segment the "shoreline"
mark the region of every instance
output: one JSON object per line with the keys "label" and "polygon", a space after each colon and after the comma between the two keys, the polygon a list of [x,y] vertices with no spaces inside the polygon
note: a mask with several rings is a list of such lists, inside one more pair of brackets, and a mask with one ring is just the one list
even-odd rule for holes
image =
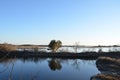
{"label": "shoreline", "polygon": [[14,57],[18,58],[23,57],[23,58],[28,57],[26,58],[32,57],[47,58],[61,58],[76,59],[97,59],[99,57],[109,57],[120,58],[120,52],[99,52],[101,53],[95,52],[86,52],[78,53],[64,52],[58,52],[54,53],[50,52],[37,52],[23,51],[15,51],[7,53],[0,52],[0,58],[7,57],[13,58],[11,57],[15,58]]}

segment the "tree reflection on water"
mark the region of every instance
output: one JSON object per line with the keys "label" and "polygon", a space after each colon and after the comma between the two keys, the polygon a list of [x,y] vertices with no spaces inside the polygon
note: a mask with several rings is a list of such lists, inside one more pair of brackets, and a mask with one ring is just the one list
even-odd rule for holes
{"label": "tree reflection on water", "polygon": [[[54,80],[58,80],[56,79],[62,77],[62,80],[77,80],[81,79],[81,78],[82,77],[82,79],[82,80],[87,80],[89,79],[85,79],[88,77],[92,75],[94,75],[90,73],[95,73],[94,72],[92,68],[92,71],[91,68],[92,67],[94,68],[95,64],[94,66],[95,61],[90,60],[89,62],[89,60],[73,59],[68,59],[52,58],[45,58],[33,57],[29,58],[25,57],[27,58],[7,58],[0,60],[0,80],[47,80],[51,79]],[[65,74],[71,75],[69,76],[71,77],[66,77]],[[87,77],[84,77],[83,75],[86,73],[87,75]],[[78,74],[81,74],[82,76],[76,75]],[[88,71],[90,72],[86,71],[89,70],[91,70],[91,71],[92,72]],[[75,79],[72,79],[72,77],[73,75],[74,76],[73,78]],[[55,77],[53,79],[53,76],[57,76]]]}
{"label": "tree reflection on water", "polygon": [[61,70],[62,66],[60,63],[61,62],[57,59],[50,59],[52,60],[48,61],[49,65],[49,68],[54,71],[57,70]]}

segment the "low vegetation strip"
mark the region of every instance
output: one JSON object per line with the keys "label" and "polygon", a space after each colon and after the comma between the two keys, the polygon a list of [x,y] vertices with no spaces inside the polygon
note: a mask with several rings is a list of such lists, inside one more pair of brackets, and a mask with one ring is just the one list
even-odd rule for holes
{"label": "low vegetation strip", "polygon": [[99,74],[95,76],[92,76],[90,80],[120,80],[120,76],[108,74]]}
{"label": "low vegetation strip", "polygon": [[42,57],[40,58],[44,57],[48,57],[59,58],[79,58],[77,59],[81,58],[92,59],[98,59],[96,58],[104,56],[113,57],[120,58],[120,52],[108,52],[110,53],[106,52],[100,52],[102,53],[93,52],[87,52],[77,53],[63,52],[54,52],[56,53],[52,52],[37,52],[23,51],[12,51],[8,53],[6,52],[0,52],[0,56],[1,58],[7,55],[7,57]]}

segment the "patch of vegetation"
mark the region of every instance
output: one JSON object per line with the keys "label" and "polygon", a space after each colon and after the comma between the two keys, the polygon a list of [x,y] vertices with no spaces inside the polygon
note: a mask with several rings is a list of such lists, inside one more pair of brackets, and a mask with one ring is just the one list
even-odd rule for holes
{"label": "patch of vegetation", "polygon": [[0,44],[0,51],[3,52],[10,52],[16,50],[16,47],[14,45],[6,43],[2,43],[4,44]]}
{"label": "patch of vegetation", "polygon": [[62,42],[59,40],[55,41],[57,40],[51,40],[51,41],[48,46],[52,51],[52,52],[56,52],[62,45]]}
{"label": "patch of vegetation", "polygon": [[98,69],[101,73],[102,74],[98,74],[92,77],[91,76],[91,80],[120,80],[120,59],[116,58],[106,57],[99,57],[96,62],[96,65]]}
{"label": "patch of vegetation", "polygon": [[120,78],[120,76],[111,75],[105,74],[99,74],[97,75],[92,77],[91,80],[119,80]]}

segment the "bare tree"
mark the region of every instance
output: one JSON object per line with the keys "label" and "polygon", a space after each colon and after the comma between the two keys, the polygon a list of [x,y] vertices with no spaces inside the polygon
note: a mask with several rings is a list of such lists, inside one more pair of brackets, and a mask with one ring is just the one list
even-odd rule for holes
{"label": "bare tree", "polygon": [[75,51],[76,54],[78,51],[79,46],[79,42],[75,42],[73,48]]}

